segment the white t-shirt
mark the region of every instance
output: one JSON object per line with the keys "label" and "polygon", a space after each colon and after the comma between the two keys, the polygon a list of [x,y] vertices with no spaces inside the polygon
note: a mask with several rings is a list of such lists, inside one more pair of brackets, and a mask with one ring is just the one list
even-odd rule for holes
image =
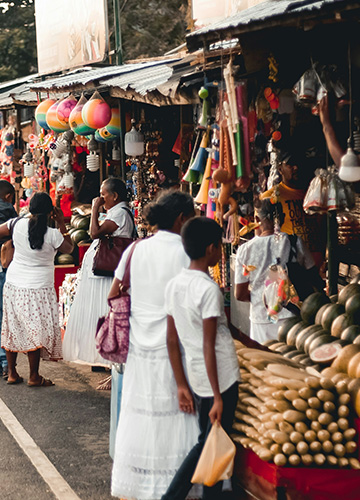
{"label": "white t-shirt", "polygon": [[[44,242],[41,250],[35,250],[31,249],[28,237],[28,230],[29,218],[25,217],[17,221],[13,229],[14,257],[7,271],[6,282],[21,288],[37,288],[50,287],[54,285],[54,258],[58,248],[59,248],[65,239],[58,229],[48,228],[44,236]],[[14,219],[10,219],[7,223],[8,229]]]}
{"label": "white t-shirt", "polygon": [[[169,281],[180,272],[182,268],[189,266],[190,261],[183,248],[180,235],[168,231],[160,230],[152,237],[138,243],[132,257],[130,271],[130,286],[129,293],[131,297],[130,332],[130,342],[141,348],[154,349],[166,347],[167,314],[165,310],[165,288]],[[128,255],[132,245],[125,250],[115,273],[115,277],[122,280]]]}
{"label": "white t-shirt", "polygon": [[228,328],[224,307],[223,297],[217,284],[204,272],[195,270],[183,269],[179,275],[172,279],[166,288],[165,295],[165,306],[167,314],[171,315],[174,319],[179,338],[185,351],[185,360],[190,384],[195,393],[201,397],[213,397],[213,392],[207,374],[203,350],[203,320],[208,318],[217,317],[217,332],[215,346],[219,386],[221,394],[225,391],[240,378],[239,373],[239,367],[231,334]]}
{"label": "white t-shirt", "polygon": [[[279,258],[281,266],[285,266],[289,259],[289,255],[291,246],[289,239],[285,233],[280,233],[279,239],[275,235],[261,236],[257,236],[240,246],[236,253],[235,276],[235,284],[249,283],[251,291],[250,318],[253,323],[270,323],[263,300],[264,285],[268,272],[269,266],[275,263],[276,259]],[[301,238],[297,238],[297,262],[308,270],[315,265],[311,254]],[[278,318],[282,319],[293,316],[291,312],[284,308],[279,313]],[[247,277],[243,275],[244,266],[253,266],[256,268],[248,273]]]}

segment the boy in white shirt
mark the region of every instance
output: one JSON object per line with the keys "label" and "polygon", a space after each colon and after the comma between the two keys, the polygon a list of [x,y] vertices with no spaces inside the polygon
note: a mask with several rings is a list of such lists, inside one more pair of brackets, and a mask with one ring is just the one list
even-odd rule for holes
{"label": "boy in white shirt", "polygon": [[[184,269],[168,283],[165,293],[165,305],[168,316],[167,339],[168,350],[178,389],[179,406],[182,411],[192,413],[197,409],[199,415],[200,433],[198,442],[189,453],[174,478],[162,500],[184,500],[191,487],[191,480],[203,447],[212,425],[215,421],[220,422],[227,433],[231,431],[235,409],[238,398],[239,367],[231,334],[228,328],[223,303],[223,297],[218,286],[208,275],[208,267],[216,264],[221,256],[222,229],[214,220],[204,217],[199,217],[190,220],[184,225],[181,234],[185,250],[191,261],[189,269]],[[203,500],[219,500],[222,488],[222,481],[211,488],[204,487]],[[182,361],[180,344],[185,352],[185,361],[187,374],[189,379],[188,383]]]}

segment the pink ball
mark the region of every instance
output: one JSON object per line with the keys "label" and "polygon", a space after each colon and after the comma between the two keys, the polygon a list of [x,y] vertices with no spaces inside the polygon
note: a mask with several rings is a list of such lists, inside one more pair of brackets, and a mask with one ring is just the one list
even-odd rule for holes
{"label": "pink ball", "polygon": [[111,109],[109,105],[105,101],[101,99],[90,99],[84,106],[82,112],[82,117],[84,122],[88,127],[96,129],[102,128],[106,126],[110,122],[111,118]]}

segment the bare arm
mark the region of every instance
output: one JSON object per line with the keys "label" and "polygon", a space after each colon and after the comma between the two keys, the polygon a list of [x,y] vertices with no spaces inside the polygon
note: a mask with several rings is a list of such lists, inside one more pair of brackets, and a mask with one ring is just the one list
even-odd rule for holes
{"label": "bare arm", "polygon": [[235,285],[235,298],[240,301],[249,302],[250,302],[251,294],[250,295],[249,284],[247,283],[241,283]]}
{"label": "bare arm", "polygon": [[167,318],[167,347],[171,364],[178,389],[179,409],[186,413],[195,413],[193,397],[185,375],[181,354],[179,340],[174,320],[172,316],[168,315]]}
{"label": "bare arm", "polygon": [[211,318],[207,318],[203,320],[203,349],[206,368],[210,384],[212,388],[214,396],[214,403],[209,413],[209,417],[212,424],[216,421],[221,422],[223,407],[223,403],[219,387],[215,346],[217,330],[217,320],[216,316]]}
{"label": "bare arm", "polygon": [[118,278],[114,277],[108,296],[108,299],[110,299],[119,295],[119,289],[121,282]]}
{"label": "bare arm", "polygon": [[98,221],[99,211],[100,207],[105,203],[102,197],[94,198],[92,205],[92,209],[90,223],[90,235],[92,239],[96,239],[106,235],[111,234],[116,230],[118,226],[115,222],[109,220],[105,220],[101,226]]}
{"label": "bare arm", "polygon": [[62,211],[60,208],[54,207],[52,217],[53,220],[57,223],[58,227],[64,238],[64,240],[60,246],[57,250],[62,253],[70,253],[73,251],[74,247],[71,238],[69,234],[67,234],[67,230],[64,221],[64,216]]}
{"label": "bare arm", "polygon": [[322,124],[323,128],[323,132],[325,137],[326,143],[331,156],[337,167],[339,167],[341,159],[345,152],[341,147],[338,141],[333,127],[330,118],[328,97],[327,95],[319,102],[319,112],[320,120]]}

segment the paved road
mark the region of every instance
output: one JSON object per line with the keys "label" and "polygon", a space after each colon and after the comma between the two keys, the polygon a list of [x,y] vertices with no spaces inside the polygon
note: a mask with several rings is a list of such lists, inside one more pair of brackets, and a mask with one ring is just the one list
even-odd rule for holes
{"label": "paved road", "polygon": [[[41,367],[41,373],[55,382],[56,386],[48,388],[30,388],[26,386],[27,362],[25,355],[20,355],[18,363],[19,373],[24,376],[25,383],[14,386],[7,385],[1,378],[0,383],[0,416],[8,413],[7,407],[40,449],[34,451],[35,455],[43,453],[56,469],[59,475],[54,482],[58,484],[62,477],[80,500],[106,500],[112,498],[110,494],[110,479],[112,462],[108,454],[108,446],[110,403],[110,391],[95,391],[96,383],[107,374],[101,373],[92,373],[89,367],[80,365],[44,362]],[[52,500],[56,497],[0,418],[0,500]],[[68,500],[71,495],[63,492],[59,486],[61,500]],[[24,445],[32,451],[34,447],[29,444]],[[12,428],[12,422],[6,424]]]}

